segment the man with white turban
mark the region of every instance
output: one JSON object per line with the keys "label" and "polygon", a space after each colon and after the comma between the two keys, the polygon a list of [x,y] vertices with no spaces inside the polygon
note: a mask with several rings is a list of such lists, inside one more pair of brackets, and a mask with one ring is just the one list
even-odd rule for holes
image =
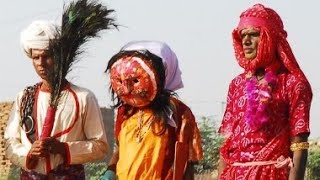
{"label": "man with white turban", "polygon": [[47,51],[50,39],[55,38],[56,29],[56,25],[47,21],[33,21],[21,34],[21,43],[24,51],[29,58],[31,58],[35,70],[42,81],[32,86],[29,86],[19,93],[15,101],[8,123],[5,133],[6,147],[6,157],[13,163],[21,168],[21,179],[85,179],[83,163],[103,159],[108,151],[108,144],[103,123],[101,112],[95,96],[90,90],[77,86],[65,80],[61,93],[60,100],[55,113],[52,130],[48,138],[39,138],[45,128],[45,119],[50,100],[51,85],[48,79],[49,72],[53,70],[54,60],[48,55]]}
{"label": "man with white turban", "polygon": [[31,58],[31,53],[32,49],[47,49],[49,45],[49,39],[53,39],[55,35],[56,29],[56,27],[54,23],[49,21],[39,20],[35,20],[37,21],[32,22],[25,30],[21,32],[21,45],[27,56]]}

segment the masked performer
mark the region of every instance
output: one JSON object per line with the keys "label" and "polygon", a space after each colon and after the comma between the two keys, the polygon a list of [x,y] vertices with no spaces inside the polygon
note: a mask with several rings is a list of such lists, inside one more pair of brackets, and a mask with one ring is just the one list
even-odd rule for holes
{"label": "masked performer", "polygon": [[174,91],[183,87],[183,85],[176,55],[165,43],[154,41],[140,41],[136,42],[132,42],[123,47],[121,51],[112,57],[108,64],[107,70],[110,74],[113,99],[117,108],[115,135],[117,142],[117,147],[106,174],[112,170],[116,172],[118,180],[131,179],[193,179],[193,164],[202,158],[202,151],[200,135],[193,115],[191,111],[186,105],[176,98]]}

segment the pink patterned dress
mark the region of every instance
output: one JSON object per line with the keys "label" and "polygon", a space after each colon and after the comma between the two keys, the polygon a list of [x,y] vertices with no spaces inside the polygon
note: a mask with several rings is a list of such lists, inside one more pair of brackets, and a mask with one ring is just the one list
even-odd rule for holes
{"label": "pink patterned dress", "polygon": [[288,166],[280,168],[276,168],[274,164],[266,165],[256,165],[242,166],[234,165],[234,163],[256,162],[267,161],[276,161],[281,156],[287,158],[292,156],[289,149],[290,143],[290,137],[296,136],[300,133],[309,133],[309,113],[312,96],[311,88],[307,81],[302,80],[294,75],[283,72],[277,75],[277,83],[272,92],[272,99],[269,110],[269,119],[266,125],[259,129],[254,131],[246,124],[244,116],[247,104],[247,98],[245,94],[245,85],[246,79],[245,74],[241,74],[232,81],[229,87],[226,110],[219,132],[227,137],[220,150],[221,157],[227,165],[221,175],[220,179],[225,180],[240,180],[244,179],[257,180],[283,180],[288,179],[289,174],[289,170]]}

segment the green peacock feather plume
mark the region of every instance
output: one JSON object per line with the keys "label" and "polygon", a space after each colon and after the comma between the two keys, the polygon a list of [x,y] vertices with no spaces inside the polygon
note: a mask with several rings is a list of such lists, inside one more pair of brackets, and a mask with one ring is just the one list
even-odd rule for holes
{"label": "green peacock feather plume", "polygon": [[99,33],[100,31],[118,27],[114,19],[109,15],[115,10],[109,9],[96,1],[92,0],[80,0],[76,1],[72,1],[69,5],[64,7],[64,11],[63,11],[61,27],[57,29],[56,37],[50,41],[48,50],[49,54],[54,60],[54,66],[52,70],[49,75],[49,80],[52,87],[51,97],[50,102],[50,106],[57,107],[61,91],[61,89],[64,85],[66,76],[70,71],[72,66],[77,60],[79,55],[83,53],[82,46],[84,44],[89,40],[96,37],[99,37]]}

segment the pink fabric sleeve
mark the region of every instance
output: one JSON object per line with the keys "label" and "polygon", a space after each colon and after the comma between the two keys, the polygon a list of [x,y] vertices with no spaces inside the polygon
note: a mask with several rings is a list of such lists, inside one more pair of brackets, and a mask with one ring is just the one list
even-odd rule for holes
{"label": "pink fabric sleeve", "polygon": [[291,82],[293,83],[287,82],[287,83],[289,90],[288,98],[289,100],[289,114],[290,130],[290,134],[291,136],[295,136],[301,133],[310,133],[309,122],[310,113],[310,109],[312,97],[312,93],[311,88],[308,82],[306,81],[301,80],[295,77],[291,77],[296,81]]}
{"label": "pink fabric sleeve", "polygon": [[233,118],[233,96],[235,89],[234,81],[232,81],[229,86],[228,94],[227,96],[226,109],[218,132],[223,135],[227,135],[232,132],[233,124],[234,122],[232,116]]}

